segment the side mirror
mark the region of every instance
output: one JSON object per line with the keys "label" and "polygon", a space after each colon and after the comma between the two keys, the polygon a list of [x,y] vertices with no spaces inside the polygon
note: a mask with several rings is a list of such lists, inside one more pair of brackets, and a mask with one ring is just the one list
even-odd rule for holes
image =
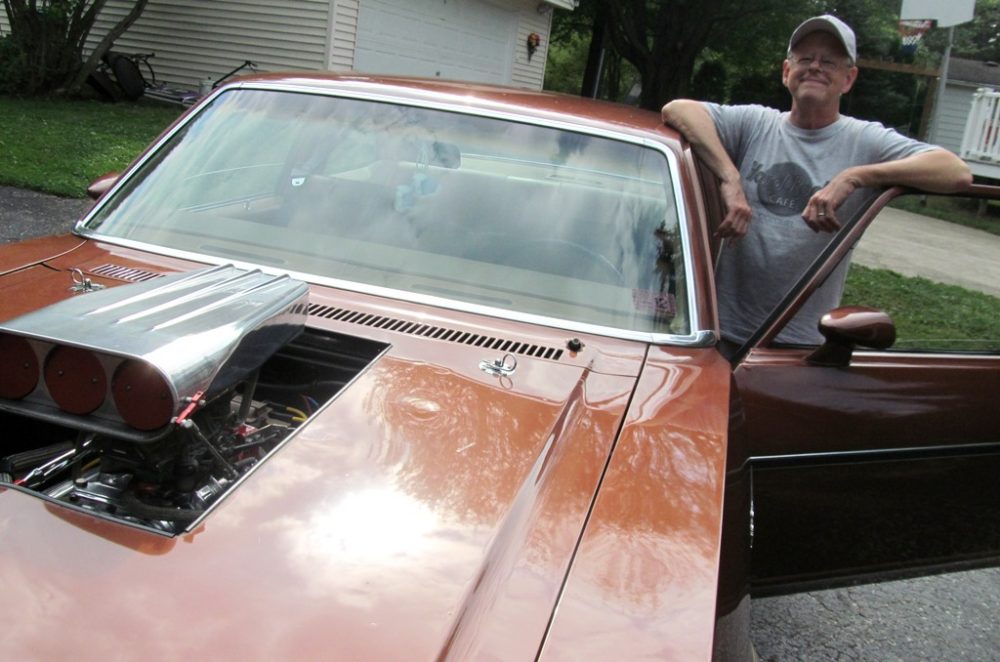
{"label": "side mirror", "polygon": [[101,176],[89,185],[86,192],[91,199],[96,200],[102,196],[106,192],[119,180],[120,173],[112,172]]}
{"label": "side mirror", "polygon": [[886,349],[895,342],[896,334],[895,326],[889,315],[881,310],[858,306],[845,306],[829,311],[819,321],[818,328],[826,341],[806,359],[809,364],[824,366],[843,367],[848,365],[855,346],[860,346],[876,349]]}

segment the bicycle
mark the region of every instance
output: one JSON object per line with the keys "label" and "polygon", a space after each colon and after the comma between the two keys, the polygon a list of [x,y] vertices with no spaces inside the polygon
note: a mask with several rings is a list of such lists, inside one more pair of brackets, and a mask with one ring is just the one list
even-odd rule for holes
{"label": "bicycle", "polygon": [[[155,71],[150,60],[156,53],[140,53],[128,54],[109,50],[102,58],[102,65],[88,80],[96,90],[111,101],[125,100],[134,101],[144,96],[164,102],[190,106],[206,93],[242,70],[248,69],[252,72],[258,72],[257,64],[247,59],[241,64],[212,82],[210,89],[194,90],[169,87],[157,81]],[[143,72],[144,68],[148,75],[148,79]]]}

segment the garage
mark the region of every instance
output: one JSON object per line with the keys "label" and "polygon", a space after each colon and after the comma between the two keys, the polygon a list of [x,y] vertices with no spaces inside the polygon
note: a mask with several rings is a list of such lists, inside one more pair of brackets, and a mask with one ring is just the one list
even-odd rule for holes
{"label": "garage", "polygon": [[517,28],[517,12],[478,0],[360,0],[354,70],[366,73],[409,75],[505,84],[512,83],[511,72]]}

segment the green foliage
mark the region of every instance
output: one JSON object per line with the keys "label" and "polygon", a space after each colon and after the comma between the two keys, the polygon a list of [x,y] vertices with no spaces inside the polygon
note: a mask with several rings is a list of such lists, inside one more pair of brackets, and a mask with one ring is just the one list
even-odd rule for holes
{"label": "green foliage", "polygon": [[115,41],[143,12],[149,0],[130,0],[129,10],[100,38],[85,59],[84,50],[99,12],[105,5],[105,0],[2,0],[10,32],[5,38],[6,43],[0,50],[0,94],[31,96],[58,93],[76,94],[84,85],[87,78],[98,66],[101,58]]}
{"label": "green foliage", "polygon": [[16,99],[0,97],[0,155],[0,184],[24,187],[69,197],[84,197],[86,188],[97,177],[110,171],[120,171],[140,153],[148,143],[179,115],[179,108],[140,104],[109,104],[92,101],[55,101],[35,99]]}
{"label": "green foliage", "polygon": [[579,94],[581,89],[583,74],[583,64],[586,60],[589,46],[589,39],[583,34],[570,32],[558,41],[552,39],[550,43],[546,65],[544,84],[544,89],[571,94]]}
{"label": "green foliage", "polygon": [[[952,55],[982,61],[1000,61],[1000,0],[976,0],[974,17],[971,22],[955,26]],[[949,29],[945,28],[932,28],[922,40],[919,51],[925,53],[933,53],[935,62],[939,59],[937,55],[943,53],[947,45]]]}
{"label": "green foliage", "polygon": [[80,65],[80,52],[67,42],[68,18],[66,2],[51,2],[29,12],[19,20],[8,11],[8,19],[11,24],[11,33],[4,37],[0,46],[0,94],[33,95],[52,91],[67,80]]}

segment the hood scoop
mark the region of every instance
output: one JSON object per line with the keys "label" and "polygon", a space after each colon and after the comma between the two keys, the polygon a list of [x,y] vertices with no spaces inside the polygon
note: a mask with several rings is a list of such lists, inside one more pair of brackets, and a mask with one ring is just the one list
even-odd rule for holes
{"label": "hood scoop", "polygon": [[564,350],[558,348],[484,335],[396,318],[325,305],[309,304],[308,315],[315,317],[375,328],[449,342],[491,349],[509,353],[557,361],[561,359]]}
{"label": "hood scoop", "polygon": [[191,401],[209,400],[247,375],[304,329],[308,285],[303,282],[226,265],[85,293],[0,324],[0,409],[137,441],[156,439]]}

